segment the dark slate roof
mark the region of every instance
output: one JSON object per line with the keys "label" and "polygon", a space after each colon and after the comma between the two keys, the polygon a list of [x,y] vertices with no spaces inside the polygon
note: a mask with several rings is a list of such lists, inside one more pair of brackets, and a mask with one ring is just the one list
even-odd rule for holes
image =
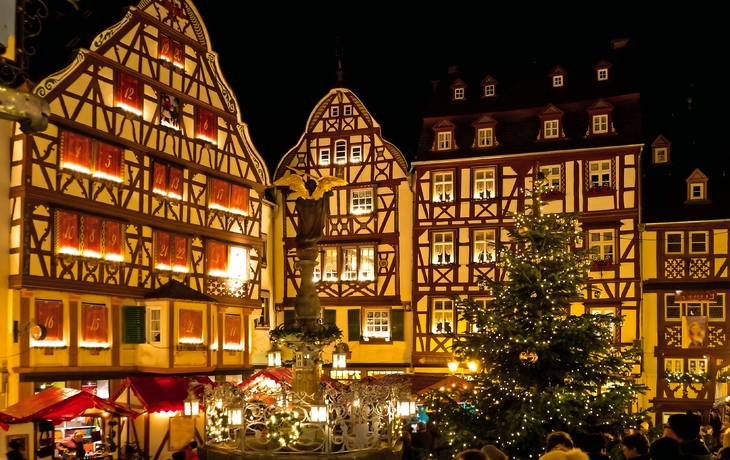
{"label": "dark slate roof", "polygon": [[145,296],[145,299],[161,299],[178,300],[196,302],[217,303],[217,300],[191,288],[175,280],[170,280],[169,282]]}
{"label": "dark slate roof", "polygon": [[[607,49],[588,57],[582,56],[559,61],[531,62],[525,64],[449,73],[437,85],[425,114],[416,160],[423,161],[498,155],[643,143],[641,109],[639,101],[638,76],[630,46],[616,50]],[[613,118],[616,135],[586,137],[590,119],[587,109],[601,98],[614,105]],[[563,126],[566,137],[560,140],[538,141],[537,136],[541,128],[538,116],[551,103],[564,112]],[[499,146],[487,149],[472,149],[475,128],[471,125],[483,115],[488,115],[496,121],[495,136]],[[434,138],[433,125],[446,118],[455,125],[455,151],[432,151]],[[558,65],[567,71],[564,86],[555,88],[548,74]],[[496,97],[482,97],[483,88],[481,83],[488,75],[496,80]],[[595,65],[603,59],[610,64],[608,81],[597,81]],[[453,100],[453,83],[458,79],[467,84],[464,100]]]}

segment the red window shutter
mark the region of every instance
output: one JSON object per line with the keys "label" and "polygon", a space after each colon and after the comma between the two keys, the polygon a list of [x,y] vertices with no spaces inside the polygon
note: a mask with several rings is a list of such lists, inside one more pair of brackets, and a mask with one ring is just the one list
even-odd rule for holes
{"label": "red window shutter", "polygon": [[202,333],[202,328],[203,312],[199,310],[180,309],[179,314],[179,330],[178,334],[180,342],[193,343],[201,343],[203,338]]}
{"label": "red window shutter", "polygon": [[122,149],[103,143],[98,143],[95,161],[95,175],[105,178],[121,181],[123,177],[122,168]]}
{"label": "red window shutter", "polygon": [[37,323],[43,325],[47,330],[47,334],[44,340],[53,341],[63,341],[63,303],[58,301],[48,301],[36,300],[36,310],[35,314]]}
{"label": "red window shutter", "polygon": [[64,134],[64,144],[62,162],[64,167],[87,173],[91,173],[91,139],[67,131]]}
{"label": "red window shutter", "polygon": [[164,35],[165,34],[160,34],[159,39],[159,57],[165,61],[172,62],[172,57],[171,42],[168,36]]}
{"label": "red window shutter", "polygon": [[61,252],[72,253],[78,253],[79,249],[79,216],[76,214],[58,211],[59,239],[59,248]]}
{"label": "red window shutter", "polygon": [[84,217],[83,234],[83,254],[92,257],[100,257],[102,252],[101,225],[101,220],[93,217]]}
{"label": "red window shutter", "polygon": [[158,232],[157,237],[156,255],[157,259],[156,262],[156,267],[162,269],[170,269],[172,264],[171,249],[170,245],[171,241],[170,235],[166,233]]}
{"label": "red window shutter", "polygon": [[174,238],[174,246],[175,254],[174,267],[180,269],[182,268],[187,269],[188,261],[188,243],[187,238],[176,236]]}
{"label": "red window shutter", "polygon": [[117,96],[116,105],[119,107],[137,114],[141,114],[141,110],[139,100],[139,84],[137,80],[130,76],[120,73],[117,79]]}
{"label": "red window shutter", "polygon": [[240,315],[225,314],[225,332],[224,345],[232,345],[236,347],[240,347],[241,343],[241,319]]}
{"label": "red window shutter", "polygon": [[231,185],[231,206],[230,204],[231,211],[242,214],[248,215],[248,189],[244,187],[236,185]]}
{"label": "red window shutter", "polygon": [[180,168],[172,167],[172,166],[168,168],[169,176],[167,186],[167,194],[172,198],[178,199],[182,198],[183,185],[183,170]]}
{"label": "red window shutter", "polygon": [[183,45],[177,41],[173,41],[173,63],[177,66],[183,68],[184,66],[184,61],[185,57]]}
{"label": "red window shutter", "polygon": [[105,258],[121,259],[123,257],[122,252],[122,228],[120,223],[116,222],[106,221],[105,224],[105,242],[104,240],[105,254]]}
{"label": "red window shutter", "polygon": [[105,344],[109,341],[107,335],[108,329],[108,312],[106,306],[100,305],[96,305],[82,304],[82,339],[84,342]]}
{"label": "red window shutter", "polygon": [[167,193],[167,166],[163,164],[159,163],[153,163],[153,192],[164,195],[168,194]]}
{"label": "red window shutter", "polygon": [[221,209],[228,210],[229,206],[229,185],[227,182],[217,179],[213,178],[211,181],[211,192],[210,201],[211,207]]}
{"label": "red window shutter", "polygon": [[208,259],[209,273],[214,273],[214,276],[221,276],[225,273],[227,273],[227,247],[225,244],[213,242],[208,242]]}
{"label": "red window shutter", "polygon": [[197,113],[197,137],[213,143],[217,143],[217,134],[216,117],[210,112],[202,108],[198,108]]}

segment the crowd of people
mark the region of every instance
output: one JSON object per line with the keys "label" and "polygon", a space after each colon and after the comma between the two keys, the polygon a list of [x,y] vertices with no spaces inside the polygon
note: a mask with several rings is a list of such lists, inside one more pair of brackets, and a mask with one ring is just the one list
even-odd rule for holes
{"label": "crowd of people", "polygon": [[[663,435],[651,443],[644,433],[637,432],[625,435],[619,442],[624,459],[630,460],[730,460],[730,434],[724,436],[725,432],[730,433],[730,428],[723,430],[721,423],[714,427],[712,421],[718,422],[719,418],[714,411],[710,419],[711,423],[703,426],[701,417],[689,411],[685,414],[674,414],[669,417],[663,427]],[[599,433],[586,434],[577,445],[568,433],[558,431],[547,435],[544,454],[538,460],[609,460],[607,453],[612,444],[611,438]],[[416,433],[404,433],[408,438],[407,453],[404,439],[403,460],[418,460],[429,456],[424,454],[433,453],[435,448],[434,442],[436,438],[432,435],[424,424],[419,422]],[[456,455],[456,460],[510,460],[496,445],[485,445],[481,450],[473,449],[465,450]]]}

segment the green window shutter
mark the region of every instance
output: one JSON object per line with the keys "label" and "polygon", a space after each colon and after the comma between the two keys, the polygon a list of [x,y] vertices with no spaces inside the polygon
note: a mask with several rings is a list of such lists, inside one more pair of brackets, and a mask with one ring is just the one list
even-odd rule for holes
{"label": "green window shutter", "polygon": [[292,308],[292,310],[284,310],[284,323],[288,323],[294,320],[295,318],[295,312]]}
{"label": "green window shutter", "polygon": [[400,309],[393,309],[391,312],[391,337],[392,341],[404,341],[404,310]]}
{"label": "green window shutter", "polygon": [[348,312],[348,341],[360,341],[361,337],[360,310],[358,309],[349,309]]}
{"label": "green window shutter", "polygon": [[336,310],[324,310],[323,321],[325,323],[336,324]]}
{"label": "green window shutter", "polygon": [[143,306],[123,306],[122,310],[123,318],[123,343],[130,344],[141,344],[146,343],[145,331],[146,327],[145,319],[146,317],[146,308]]}

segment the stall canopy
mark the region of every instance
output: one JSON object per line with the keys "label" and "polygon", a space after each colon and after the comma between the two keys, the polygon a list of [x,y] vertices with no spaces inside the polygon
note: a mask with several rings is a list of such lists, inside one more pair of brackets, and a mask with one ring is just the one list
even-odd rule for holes
{"label": "stall canopy", "polygon": [[184,401],[188,396],[188,391],[191,387],[199,400],[203,400],[204,385],[215,385],[207,376],[149,376],[145,377],[127,377],[121,387],[111,399],[123,404],[124,393],[130,391],[135,395],[145,412],[157,412],[180,411],[184,410]]}
{"label": "stall canopy", "polygon": [[95,409],[123,416],[136,418],[138,414],[108,400],[96,396],[89,392],[68,388],[62,388],[50,387],[5,409],[0,412],[0,421],[8,423],[21,423],[40,420],[49,420],[56,424],[73,419],[85,414],[89,409]]}
{"label": "stall canopy", "polygon": [[387,374],[373,381],[373,385],[381,385],[390,386],[404,382],[409,383],[412,396],[420,399],[424,394],[436,389],[443,387],[451,387],[455,386],[464,389],[472,387],[472,383],[459,377],[453,376],[446,376],[442,374]]}

